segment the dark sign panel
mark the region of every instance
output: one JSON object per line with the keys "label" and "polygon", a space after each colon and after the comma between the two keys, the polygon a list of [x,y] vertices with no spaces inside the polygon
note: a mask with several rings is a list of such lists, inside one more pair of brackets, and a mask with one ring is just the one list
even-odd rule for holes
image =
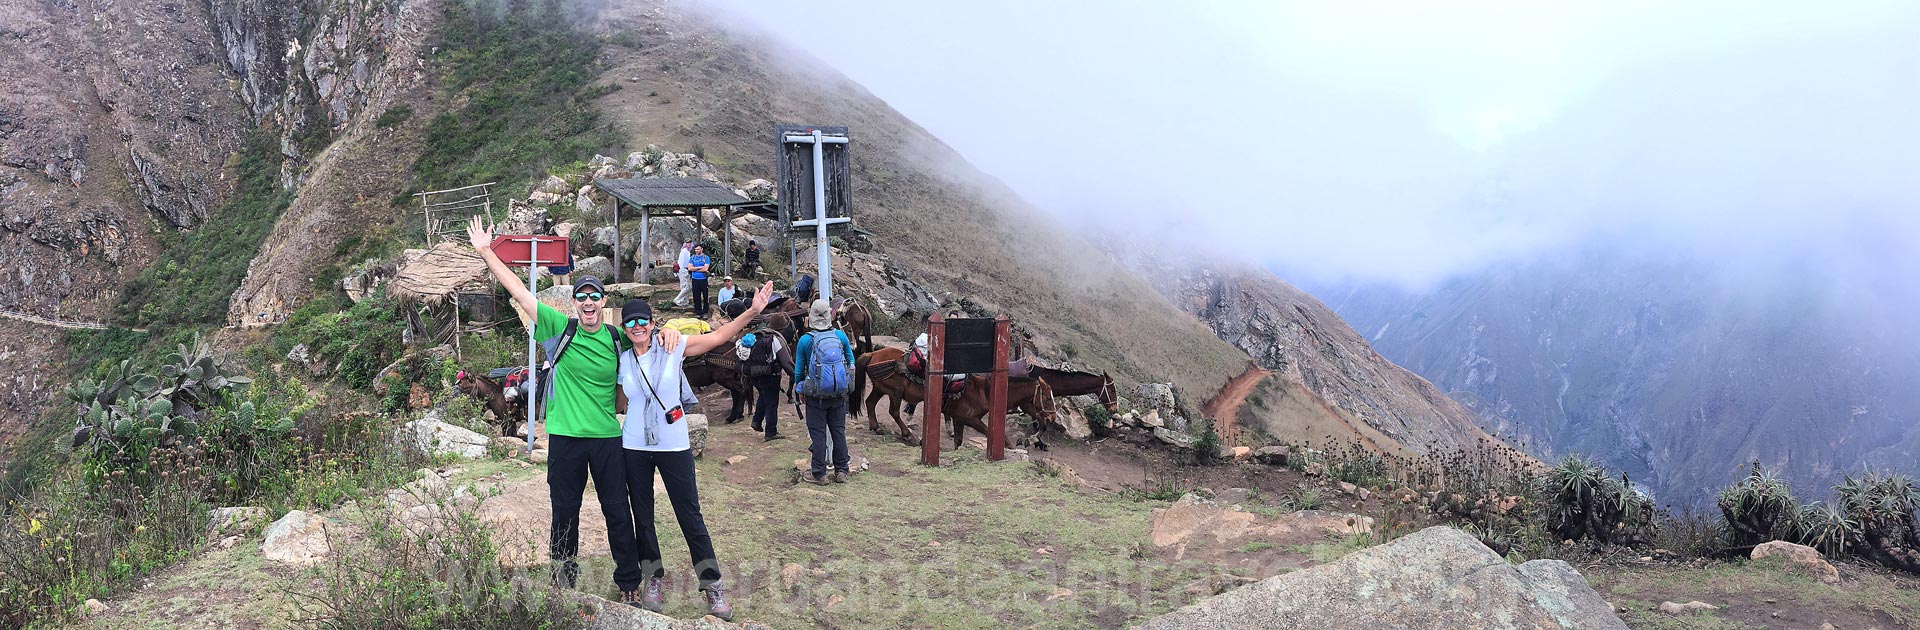
{"label": "dark sign panel", "polygon": [[994,363],[995,320],[990,318],[958,318],[945,320],[944,371],[949,374],[962,373],[987,373],[995,370]]}
{"label": "dark sign panel", "polygon": [[[814,161],[814,144],[810,142],[786,142],[788,136],[811,136],[816,129],[825,137],[847,139],[847,128],[843,126],[816,126],[783,124],[776,127],[778,143],[778,168],[777,197],[781,224],[792,230],[814,231],[812,226],[792,226],[795,221],[815,218]],[[850,218],[851,172],[848,143],[822,143],[826,200],[826,218]],[[849,222],[829,225],[829,232],[837,236],[851,228]]]}

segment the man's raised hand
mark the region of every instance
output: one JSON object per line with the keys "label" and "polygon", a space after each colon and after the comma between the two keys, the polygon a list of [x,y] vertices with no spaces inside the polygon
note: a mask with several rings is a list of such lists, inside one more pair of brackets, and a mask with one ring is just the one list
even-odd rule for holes
{"label": "man's raised hand", "polygon": [[485,224],[483,216],[475,216],[471,220],[466,230],[469,241],[476,251],[484,251],[489,248],[493,239],[491,232]]}

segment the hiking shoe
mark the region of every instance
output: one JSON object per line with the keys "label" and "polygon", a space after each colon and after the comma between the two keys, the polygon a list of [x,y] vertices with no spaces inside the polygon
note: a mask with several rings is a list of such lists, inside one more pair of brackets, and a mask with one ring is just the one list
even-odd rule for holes
{"label": "hiking shoe", "polygon": [[725,594],[725,589],[721,583],[715,582],[702,589],[707,601],[710,615],[714,616],[724,621],[730,621],[732,616],[732,607]]}
{"label": "hiking shoe", "polygon": [[735,424],[742,420],[743,416],[739,417],[732,417],[725,420],[724,424]]}
{"label": "hiking shoe", "polygon": [[783,439],[787,439],[787,436],[783,434],[776,434],[778,433],[764,436],[764,442],[769,442]]}
{"label": "hiking shoe", "polygon": [[638,608],[642,607],[641,593],[637,590],[622,591],[621,596],[621,603],[627,605]]}
{"label": "hiking shoe", "polygon": [[650,577],[646,582],[638,605],[643,609],[654,612],[661,612],[664,607],[664,591],[660,577]]}
{"label": "hiking shoe", "polygon": [[817,476],[811,473],[802,474],[802,480],[808,483],[816,485],[826,485],[830,482],[825,477]]}
{"label": "hiking shoe", "polygon": [[753,431],[758,432],[764,431],[763,425],[760,421],[756,420],[752,422],[751,427]]}
{"label": "hiking shoe", "polygon": [[846,483],[849,475],[847,471],[834,471],[831,475],[831,481],[834,483]]}

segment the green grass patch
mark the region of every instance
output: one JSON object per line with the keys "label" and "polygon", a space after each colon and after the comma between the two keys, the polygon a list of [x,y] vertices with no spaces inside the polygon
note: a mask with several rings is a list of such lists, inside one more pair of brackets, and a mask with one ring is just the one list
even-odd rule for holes
{"label": "green grass patch", "polygon": [[558,3],[500,2],[493,0],[472,0],[444,4],[445,24],[434,62],[442,68],[447,101],[464,104],[434,117],[426,127],[426,149],[413,166],[416,182],[423,190],[449,188],[490,181],[501,182],[506,191],[538,178],[554,165],[584,160],[597,151],[621,144],[621,135],[592,107],[591,100],[603,92],[593,86],[599,44],[593,37],[576,29],[575,22]]}

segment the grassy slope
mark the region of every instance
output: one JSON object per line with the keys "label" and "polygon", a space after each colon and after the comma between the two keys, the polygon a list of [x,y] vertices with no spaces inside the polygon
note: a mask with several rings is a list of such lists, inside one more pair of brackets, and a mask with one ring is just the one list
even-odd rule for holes
{"label": "grassy slope", "polygon": [[676,10],[651,11],[626,5],[617,10],[613,30],[632,29],[605,52],[612,65],[602,79],[624,87],[599,102],[634,134],[635,146],[656,143],[670,150],[702,149],[709,160],[740,179],[774,178],[772,124],[786,122],[848,125],[855,139],[856,219],[878,235],[875,246],[928,286],[1002,308],[1040,334],[1042,352],[1060,359],[1070,346],[1080,360],[1133,381],[1173,381],[1197,403],[1246,366],[1246,355],[1228,346],[1084,240],[967,163],[952,150],[855,83],[800,52],[775,48],[764,35],[730,33]]}

